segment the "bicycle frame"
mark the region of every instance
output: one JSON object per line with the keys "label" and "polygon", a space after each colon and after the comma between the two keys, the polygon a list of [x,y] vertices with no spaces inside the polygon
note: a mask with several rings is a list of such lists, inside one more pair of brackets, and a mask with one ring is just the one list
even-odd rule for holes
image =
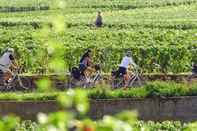
{"label": "bicycle frame", "polygon": [[95,82],[99,80],[99,77],[101,77],[101,73],[98,69],[95,73],[96,74],[87,78],[84,77],[80,78],[81,79],[77,81],[81,82],[80,85],[81,86],[84,88],[91,87],[89,86],[93,86],[97,83]]}
{"label": "bicycle frame", "polygon": [[17,79],[17,80],[19,83],[20,87],[25,88],[23,89],[27,89],[23,84],[19,76],[19,73],[20,69],[19,67],[16,71],[12,72],[13,75],[11,81],[9,81],[8,86],[7,84],[6,88],[10,87],[11,84]]}
{"label": "bicycle frame", "polygon": [[197,80],[197,74],[196,73],[192,73],[187,79],[188,81]]}
{"label": "bicycle frame", "polygon": [[93,80],[94,83],[98,80],[101,75],[101,73],[98,69],[98,71],[96,71],[96,73],[92,80]]}
{"label": "bicycle frame", "polygon": [[133,86],[133,85],[136,79],[137,80],[138,80],[139,85],[142,85],[141,78],[140,80],[139,74],[137,70],[138,69],[134,69],[134,73],[133,74],[130,78],[128,86],[129,84],[129,86]]}
{"label": "bicycle frame", "polygon": [[[85,79],[84,82],[85,80],[84,88],[90,87],[93,86],[91,87],[95,86],[97,80],[98,82],[99,78],[100,76],[101,78],[101,73],[98,69],[95,74],[96,75],[90,76],[90,77]],[[87,80],[88,79],[90,80]]]}
{"label": "bicycle frame", "polygon": [[[135,81],[138,80],[138,84],[141,85],[142,85],[142,83],[137,69],[135,67],[134,70],[132,74],[131,76],[130,74],[130,79],[128,81],[128,86],[133,86]],[[115,86],[113,83],[112,87],[115,88],[113,87],[117,88],[123,85],[125,85],[125,81],[123,76],[122,76],[117,79],[121,80],[117,83],[116,84]],[[114,79],[113,81],[115,81]]]}

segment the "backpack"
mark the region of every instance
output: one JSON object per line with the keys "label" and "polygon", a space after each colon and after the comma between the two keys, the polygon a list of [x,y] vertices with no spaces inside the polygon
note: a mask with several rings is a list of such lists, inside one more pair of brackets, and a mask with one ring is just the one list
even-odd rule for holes
{"label": "backpack", "polygon": [[80,80],[80,72],[78,68],[77,67],[73,67],[71,70],[71,74],[75,79]]}

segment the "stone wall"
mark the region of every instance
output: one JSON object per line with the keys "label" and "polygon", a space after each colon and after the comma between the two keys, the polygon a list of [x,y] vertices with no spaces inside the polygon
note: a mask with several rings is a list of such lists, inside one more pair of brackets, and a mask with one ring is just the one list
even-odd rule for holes
{"label": "stone wall", "polygon": [[20,116],[22,119],[35,120],[36,120],[37,117],[35,116],[40,112],[47,113],[57,111],[60,109],[57,105],[55,101],[36,101],[38,102],[34,101],[17,102],[15,101],[0,101],[0,115],[8,115],[8,114]]}
{"label": "stone wall", "polygon": [[[102,118],[105,115],[111,115],[115,114],[124,110],[137,110],[139,114],[139,119],[146,120],[162,121],[165,120],[179,120],[184,122],[197,120],[197,96],[192,96],[194,97],[182,97],[160,98],[156,98],[136,99],[132,98],[126,99],[117,99],[95,100],[90,100],[90,109],[89,113],[88,113],[91,118],[96,119]],[[38,102],[30,101],[23,102],[5,101],[1,101],[0,104],[0,115],[15,114],[23,118],[24,119],[30,119],[35,120],[36,118],[36,114],[40,112],[48,113],[60,110],[55,101],[36,101]]]}
{"label": "stone wall", "polygon": [[138,111],[139,119],[146,120],[162,121],[167,120],[171,120],[190,121],[197,120],[197,97],[193,96],[195,97],[182,97],[162,98],[156,98],[136,99],[127,99],[107,100],[91,100],[91,105],[92,103],[90,114],[94,119],[100,118],[107,114],[111,114],[109,115],[115,114],[124,110],[134,110]]}

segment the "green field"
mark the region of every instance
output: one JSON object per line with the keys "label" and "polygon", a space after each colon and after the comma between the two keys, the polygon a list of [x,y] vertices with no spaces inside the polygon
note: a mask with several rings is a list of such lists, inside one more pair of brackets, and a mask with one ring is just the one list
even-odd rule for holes
{"label": "green field", "polygon": [[[191,62],[197,61],[196,57],[197,55],[197,0],[161,0],[149,0],[145,1],[139,0],[128,1],[130,0],[117,1],[113,0],[105,1],[95,1],[89,0],[85,2],[83,0],[67,1],[62,10],[55,6],[54,1],[41,0],[37,1],[33,0],[27,1],[20,0],[8,1],[4,0],[0,2],[0,7],[4,7],[7,9],[13,7],[17,9],[24,7],[31,7],[48,6],[50,9],[42,10],[36,8],[31,11],[19,10],[10,12],[0,11],[0,38],[1,36],[0,43],[1,44],[0,51],[2,53],[7,45],[14,47],[17,51],[17,56],[21,63],[25,68],[25,72],[37,73],[41,69],[47,73],[51,72],[48,65],[50,57],[45,46],[49,39],[54,38],[58,39],[59,43],[65,47],[64,58],[66,64],[65,67],[65,71],[78,63],[81,55],[86,48],[92,48],[94,51],[94,57],[95,61],[102,64],[102,70],[109,73],[112,69],[117,67],[123,54],[124,54],[125,49],[132,49],[134,58],[137,64],[142,68],[144,72],[171,72],[176,73],[185,72],[189,72],[191,68]],[[39,33],[41,29],[47,25],[51,25],[56,14],[63,16],[65,25],[63,33],[56,34],[50,29],[47,37],[42,35],[34,35]],[[95,28],[93,24],[98,10],[101,10],[104,18],[104,27],[100,29]],[[161,66],[159,70],[153,63],[157,63]],[[43,53],[39,53],[42,49]]]}
{"label": "green field", "polygon": [[[24,67],[23,73],[54,73],[59,67],[64,68],[63,71],[68,72],[71,67],[78,65],[80,57],[87,48],[93,49],[93,58],[96,63],[100,63],[103,72],[108,73],[119,66],[120,61],[126,50],[131,49],[134,60],[141,68],[144,73],[186,73],[191,72],[191,62],[197,62],[197,0],[0,0],[0,53],[2,54],[7,47],[13,47],[16,51],[16,56],[20,65]],[[38,101],[56,100],[64,109],[60,112],[51,113],[47,116],[39,113],[37,122],[31,121],[25,121],[21,120],[17,117],[0,117],[0,131],[75,131],[70,128],[74,126],[81,131],[182,131],[195,131],[197,123],[183,123],[175,121],[154,122],[150,121],[145,122],[137,120],[137,113],[133,112],[124,112],[114,116],[105,116],[99,120],[92,120],[85,115],[88,110],[88,99],[104,99],[139,98],[143,99],[150,98],[162,98],[188,96],[197,96],[197,83],[164,81],[147,82],[141,88],[133,88],[112,90],[108,85],[98,85],[93,89],[61,91],[49,86],[51,82],[42,80],[37,83],[39,87],[34,92],[14,92],[0,93],[0,101]],[[95,28],[94,23],[97,13],[97,11],[101,11],[104,20],[104,24],[102,28]],[[74,109],[75,107],[76,112],[65,110],[64,108]],[[4,114],[4,107],[0,110]]]}

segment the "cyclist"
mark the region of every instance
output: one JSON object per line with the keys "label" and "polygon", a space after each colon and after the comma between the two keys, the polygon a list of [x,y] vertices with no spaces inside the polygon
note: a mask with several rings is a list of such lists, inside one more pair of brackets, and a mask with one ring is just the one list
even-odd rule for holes
{"label": "cyclist", "polygon": [[14,49],[12,48],[8,48],[5,52],[0,58],[0,71],[3,77],[4,83],[4,84],[8,84],[11,79],[13,75],[12,70],[11,72],[11,68],[14,69],[18,68],[17,67],[16,65],[17,65],[15,61],[14,54]]}
{"label": "cyclist", "polygon": [[129,83],[128,84],[130,77],[127,71],[129,67],[129,65],[132,65],[133,67],[137,67],[137,66],[133,60],[131,54],[133,53],[131,51],[127,51],[126,55],[122,58],[121,64],[120,64],[118,69],[115,75],[116,76],[113,76],[112,79],[114,79],[114,77],[118,77],[118,76],[123,75],[123,78],[125,82],[124,88],[126,88],[127,87]]}
{"label": "cyclist", "polygon": [[93,64],[91,57],[91,52],[92,52],[89,48],[82,56],[80,60],[79,69],[81,75],[84,76],[85,76],[86,79],[90,76],[93,71],[94,73],[94,69],[92,68]]}
{"label": "cyclist", "polygon": [[188,80],[192,80],[191,79],[196,77],[197,75],[197,63],[193,63],[192,66],[192,74],[193,75],[189,76]]}
{"label": "cyclist", "polygon": [[192,73],[195,75],[197,75],[197,63],[193,63],[192,69]]}

